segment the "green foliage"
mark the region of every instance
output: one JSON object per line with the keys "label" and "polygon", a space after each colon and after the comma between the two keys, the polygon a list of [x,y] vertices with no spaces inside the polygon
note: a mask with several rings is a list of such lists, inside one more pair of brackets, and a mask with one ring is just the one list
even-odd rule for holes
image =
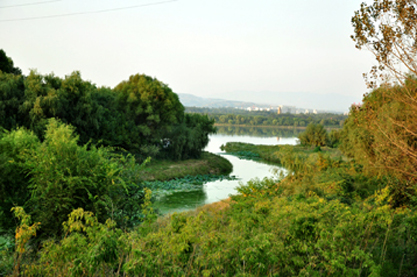
{"label": "green foliage", "polygon": [[328,133],[327,138],[327,140],[326,145],[333,148],[337,148],[341,143],[341,130],[339,129],[337,130],[332,130]]}
{"label": "green foliage", "polygon": [[26,160],[25,156],[30,150],[34,150],[38,148],[40,143],[35,134],[22,128],[9,132],[0,133],[0,200],[0,229],[11,230],[15,228],[15,223],[12,218],[11,208],[15,206],[23,206],[30,199],[30,192],[28,188],[28,184],[30,177],[25,174],[26,167],[25,164]]}
{"label": "green foliage", "polygon": [[417,145],[416,128],[415,124],[416,116],[414,108],[407,105],[398,98],[407,93],[416,96],[417,89],[414,77],[410,77],[405,86],[383,86],[366,95],[361,106],[352,106],[350,116],[346,121],[342,134],[342,143],[341,148],[346,155],[352,158],[363,167],[364,172],[371,176],[384,176],[392,179],[391,187],[396,196],[393,200],[393,206],[408,205],[412,198],[416,195],[417,189],[415,185],[417,178],[417,161],[415,154]]}
{"label": "green foliage", "polygon": [[142,181],[168,181],[174,179],[179,179],[186,178],[189,176],[198,176],[210,174],[211,175],[229,175],[232,171],[233,167],[229,160],[219,155],[207,152],[203,152],[200,158],[181,161],[160,160],[152,159],[150,163],[136,171]]}
{"label": "green foliage", "polygon": [[141,182],[141,185],[152,191],[154,195],[165,194],[180,191],[185,191],[200,190],[202,189],[202,185],[209,182],[227,180],[236,180],[236,176],[215,175],[209,174],[204,175],[200,175],[190,176],[189,175],[181,178],[177,178],[165,181],[147,181]]}
{"label": "green foliage", "polygon": [[255,137],[278,137],[276,138],[285,137],[298,137],[298,134],[302,132],[302,130],[293,128],[276,128],[254,127],[230,126],[216,126],[217,134],[224,134],[232,136],[245,136],[249,135]]}
{"label": "green foliage", "polygon": [[261,146],[234,143],[224,146],[254,153],[285,165],[289,172],[286,178],[278,179],[253,180],[238,188],[238,194],[231,197],[230,201],[201,208],[187,214],[176,214],[155,220],[155,214],[150,204],[150,191],[146,190],[142,208],[144,212],[143,224],[125,234],[115,227],[115,223],[109,219],[104,225],[91,213],[79,209],[72,212],[64,227],[65,237],[59,241],[46,241],[38,253],[38,258],[22,267],[28,276],[51,275],[95,275],[118,276],[128,275],[165,276],[304,276],[308,275],[319,276],[412,276],[415,272],[417,216],[417,211],[413,208],[392,209],[389,205],[390,200],[389,179],[371,178],[363,174],[361,166],[337,158],[338,150],[323,147],[323,151],[315,154],[311,148],[299,146]]}
{"label": "green foliage", "polygon": [[133,122],[136,129],[137,134],[140,138],[139,144],[148,144],[159,145],[163,134],[170,131],[173,125],[177,125],[182,119],[184,113],[184,109],[177,96],[167,85],[149,76],[136,74],[131,76],[128,81],[124,81],[117,85],[114,90],[117,96],[116,101],[119,110],[124,112],[127,120]]}
{"label": "green foliage", "polygon": [[7,73],[9,73],[17,75],[21,75],[21,73],[22,73],[20,69],[16,67],[14,67],[14,63],[12,59],[6,55],[5,51],[2,49],[0,49],[0,72]]}
{"label": "green foliage", "polygon": [[28,250],[28,241],[34,236],[36,236],[36,233],[40,226],[40,222],[34,223],[33,225],[29,225],[32,224],[31,216],[26,214],[22,207],[16,207],[12,208],[15,216],[20,222],[19,226],[16,228],[15,243],[16,250],[15,251],[15,259],[13,273],[14,276],[18,276],[20,272],[21,263],[24,256]]}
{"label": "green foliage", "polygon": [[79,208],[73,211],[69,216],[67,221],[63,223],[65,236],[60,242],[46,241],[42,249],[39,253],[39,259],[25,268],[26,275],[31,276],[95,276],[102,275],[109,276],[120,272],[120,266],[119,261],[120,257],[127,248],[126,242],[123,238],[123,234],[121,230],[115,228],[115,223],[109,219],[104,224],[100,223],[92,213]]}
{"label": "green foliage", "polygon": [[[20,109],[23,104],[24,98],[24,77],[21,75],[8,74],[5,72],[0,71],[0,126],[9,130],[13,129],[22,124],[26,119],[24,115]],[[1,55],[1,49],[0,51],[0,57]]]}
{"label": "green foliage", "polygon": [[42,231],[49,236],[53,234],[59,234],[61,224],[72,210],[80,207],[95,213],[99,220],[103,221],[116,211],[124,200],[122,192],[128,189],[126,183],[122,176],[123,169],[133,166],[134,161],[110,153],[109,149],[92,146],[77,146],[78,137],[74,135],[74,128],[52,119],[47,126],[44,142],[37,149],[31,149],[27,156],[26,166],[30,179],[29,189],[31,196],[27,206],[36,220],[42,222]]}
{"label": "green foliage", "polygon": [[186,113],[196,113],[208,115],[211,119],[215,120],[216,124],[222,125],[245,126],[293,127],[305,127],[311,123],[320,124],[329,127],[333,127],[340,128],[347,116],[340,114],[332,114],[328,113],[318,114],[278,114],[272,111],[250,111],[232,108],[210,108],[186,107]]}
{"label": "green foliage", "polygon": [[62,122],[74,126],[79,137],[78,144],[85,144],[91,142],[96,145],[110,146],[127,150],[143,162],[148,156],[157,157],[163,157],[176,160],[200,156],[208,141],[208,134],[214,133],[213,121],[204,116],[198,115],[184,115],[184,109],[177,96],[169,87],[158,80],[145,75],[135,75],[122,82],[112,90],[104,87],[100,88],[88,81],[82,80],[80,72],[76,71],[62,79],[52,74],[44,76],[32,70],[28,76],[16,75],[0,71],[0,126],[8,130],[23,126],[33,131],[43,141],[46,126],[50,118],[57,118]]}
{"label": "green foliage", "polygon": [[325,146],[328,139],[327,136],[327,132],[322,125],[312,123],[307,126],[305,132],[301,133],[298,138],[299,138],[300,142],[302,145],[311,146]]}
{"label": "green foliage", "polygon": [[14,254],[13,256],[15,246],[12,237],[6,236],[0,236],[0,275],[3,276],[13,271],[14,258]]}
{"label": "green foliage", "polygon": [[213,127],[214,121],[209,119],[208,116],[196,114],[184,114],[184,120],[180,125],[175,126],[173,130],[165,135],[163,140],[164,146],[164,153],[166,153],[169,158],[176,160],[195,158],[200,158],[202,151],[207,145],[209,141],[208,135],[215,133],[216,129]]}

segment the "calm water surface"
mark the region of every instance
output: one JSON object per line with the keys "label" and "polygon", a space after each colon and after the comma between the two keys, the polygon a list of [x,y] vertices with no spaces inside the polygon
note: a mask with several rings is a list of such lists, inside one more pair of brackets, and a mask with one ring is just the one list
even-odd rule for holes
{"label": "calm water surface", "polygon": [[248,143],[269,145],[288,144],[295,145],[297,140],[295,137],[282,138],[272,137],[258,137],[246,135],[215,134],[210,137],[210,143],[204,150],[221,155],[230,161],[233,165],[233,172],[230,174],[236,176],[239,180],[230,180],[216,181],[205,184],[201,187],[201,190],[176,192],[160,197],[155,203],[155,207],[163,214],[178,212],[194,209],[199,206],[219,201],[228,198],[230,194],[236,194],[236,189],[240,183],[244,184],[248,181],[255,178],[262,179],[266,177],[274,177],[273,169],[285,170],[279,167],[257,162],[246,160],[240,160],[239,158],[226,154],[220,150],[220,146],[229,142],[244,142]]}

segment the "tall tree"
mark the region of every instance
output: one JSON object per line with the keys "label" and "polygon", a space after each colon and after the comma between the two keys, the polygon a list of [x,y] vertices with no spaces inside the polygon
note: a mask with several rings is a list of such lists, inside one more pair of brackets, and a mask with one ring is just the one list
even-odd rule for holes
{"label": "tall tree", "polygon": [[376,0],[370,5],[363,3],[352,19],[354,30],[353,39],[359,49],[365,48],[375,55],[378,65],[373,67],[369,74],[364,74],[368,86],[373,90],[364,97],[363,105],[352,106],[351,115],[346,122],[343,134],[344,141],[342,149],[348,154],[352,156],[368,170],[381,175],[387,175],[395,177],[401,185],[396,185],[392,187],[398,206],[416,192],[412,185],[417,181],[417,76],[416,56],[417,52],[417,1],[403,0],[388,1],[384,0]]}
{"label": "tall tree", "polygon": [[18,68],[14,66],[14,63],[12,59],[6,55],[5,51],[2,49],[0,49],[0,71],[4,72],[5,73],[10,73],[18,75],[22,74],[21,70]]}
{"label": "tall tree", "polygon": [[184,107],[180,102],[178,96],[165,84],[154,78],[141,74],[131,75],[128,81],[124,81],[117,85],[114,89],[117,94],[117,101],[119,109],[125,112],[127,119],[133,121],[137,128],[138,132],[137,136],[142,138],[141,144],[150,144],[159,143],[163,134],[171,130],[173,126],[180,123],[184,114]]}

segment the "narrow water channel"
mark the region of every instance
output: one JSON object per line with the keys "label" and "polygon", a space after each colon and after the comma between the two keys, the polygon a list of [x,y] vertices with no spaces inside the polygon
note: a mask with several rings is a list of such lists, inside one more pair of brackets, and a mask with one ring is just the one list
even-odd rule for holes
{"label": "narrow water channel", "polygon": [[269,136],[259,137],[248,135],[233,135],[221,133],[220,134],[211,135],[209,144],[205,150],[213,153],[222,155],[230,161],[233,165],[233,172],[230,174],[236,176],[239,180],[226,180],[210,182],[202,185],[201,189],[193,191],[185,191],[175,192],[171,194],[160,197],[155,203],[154,207],[164,214],[191,210],[203,205],[215,202],[228,198],[230,194],[236,194],[236,188],[242,183],[244,184],[250,180],[256,178],[262,179],[266,177],[274,177],[273,169],[285,170],[275,166],[248,160],[242,160],[234,156],[228,155],[220,150],[220,146],[229,142],[244,142],[256,144],[272,145],[283,144],[296,144],[296,137],[273,137]]}

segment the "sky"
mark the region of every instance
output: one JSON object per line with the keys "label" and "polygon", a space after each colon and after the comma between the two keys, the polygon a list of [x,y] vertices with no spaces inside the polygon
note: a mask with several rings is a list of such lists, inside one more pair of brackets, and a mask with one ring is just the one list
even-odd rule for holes
{"label": "sky", "polygon": [[88,0],[0,0],[0,47],[26,75],[32,68],[43,74],[53,73],[61,78],[75,71],[80,71],[83,78],[101,86],[113,87],[130,76],[139,73],[154,77],[168,85],[175,93],[185,93],[208,98],[217,98],[299,106],[299,100],[294,99],[294,103],[282,103],[281,95],[302,94],[307,102],[317,99],[334,99],[338,97],[345,100],[336,102],[320,100],[328,109],[347,109],[354,102],[360,102],[367,90],[361,74],[369,71],[375,60],[370,52],[356,49],[350,37],[353,33],[351,18],[364,0],[170,0]]}

